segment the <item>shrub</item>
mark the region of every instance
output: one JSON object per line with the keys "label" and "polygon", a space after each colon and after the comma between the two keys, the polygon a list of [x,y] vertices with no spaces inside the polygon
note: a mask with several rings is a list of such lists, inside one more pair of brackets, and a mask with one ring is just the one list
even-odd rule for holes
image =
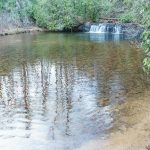
{"label": "shrub", "polygon": [[120,17],[120,21],[123,23],[131,23],[133,19],[132,15],[130,14],[122,14]]}

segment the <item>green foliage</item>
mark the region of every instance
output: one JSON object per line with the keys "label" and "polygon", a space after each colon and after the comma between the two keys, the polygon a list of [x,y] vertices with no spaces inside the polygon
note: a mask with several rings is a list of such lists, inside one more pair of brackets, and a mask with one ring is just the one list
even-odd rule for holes
{"label": "green foliage", "polygon": [[20,17],[20,19],[24,19],[22,18],[27,17],[29,16],[29,11],[32,6],[32,4],[33,0],[0,0],[0,10],[6,13],[6,12],[11,14],[17,17]]}
{"label": "green foliage", "polygon": [[64,28],[70,28],[76,24],[76,17],[80,17],[83,20],[89,20],[98,21],[101,16],[101,14],[108,14],[105,12],[109,12],[109,7],[110,9],[112,5],[109,0],[103,0],[99,1],[95,0],[79,0],[81,1],[75,0],[46,0],[40,1],[42,0],[37,0],[37,4],[35,6],[34,4],[33,12],[33,16],[39,26],[45,27],[49,29],[54,29],[58,30]]}
{"label": "green foliage", "polygon": [[128,18],[131,19],[132,22],[137,22],[141,24],[144,24],[148,16],[149,18],[150,14],[150,11],[147,10],[150,10],[150,1],[146,0],[122,0],[123,4],[122,2],[122,8],[124,11],[123,16],[127,16],[127,20]]}
{"label": "green foliage", "polygon": [[143,62],[144,64],[145,69],[150,70],[150,56],[148,57],[146,57]]}
{"label": "green foliage", "polygon": [[144,19],[144,23],[146,27],[144,28],[146,29],[144,33],[143,34],[143,46],[145,50],[146,56],[146,58],[144,60],[144,66],[150,73],[150,8],[149,10],[150,6],[150,2],[149,2],[145,3],[145,4],[143,8]]}
{"label": "green foliage", "polygon": [[123,23],[131,23],[133,19],[132,15],[130,14],[122,14],[120,17],[120,21]]}

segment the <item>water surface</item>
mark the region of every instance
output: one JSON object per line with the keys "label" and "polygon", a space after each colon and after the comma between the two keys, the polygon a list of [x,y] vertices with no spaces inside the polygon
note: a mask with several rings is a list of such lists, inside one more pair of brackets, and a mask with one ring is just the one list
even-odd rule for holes
{"label": "water surface", "polygon": [[[63,34],[39,33],[37,34],[27,34],[8,36],[0,38],[0,146],[5,150],[73,150],[81,147],[92,140],[107,140],[110,134],[121,130],[133,126],[135,122],[121,119],[126,114],[126,109],[121,107],[128,103],[138,95],[144,98],[144,93],[150,89],[147,80],[147,76],[143,73],[142,66],[143,55],[142,50],[133,48],[127,41],[123,41],[119,35],[115,35],[75,34]],[[115,107],[118,110],[116,114]],[[100,149],[100,145],[96,147]]]}

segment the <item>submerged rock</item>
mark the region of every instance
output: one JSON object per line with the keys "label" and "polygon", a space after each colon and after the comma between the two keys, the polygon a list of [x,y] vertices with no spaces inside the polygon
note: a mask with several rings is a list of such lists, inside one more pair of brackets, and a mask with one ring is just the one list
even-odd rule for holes
{"label": "submerged rock", "polygon": [[108,106],[110,104],[110,100],[107,98],[101,98],[99,102],[102,107]]}

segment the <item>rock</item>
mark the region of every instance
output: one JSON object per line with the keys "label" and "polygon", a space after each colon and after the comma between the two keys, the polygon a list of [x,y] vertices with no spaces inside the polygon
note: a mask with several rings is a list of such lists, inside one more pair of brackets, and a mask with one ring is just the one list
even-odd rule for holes
{"label": "rock", "polygon": [[101,98],[100,101],[100,105],[103,107],[108,106],[110,104],[110,100],[107,98]]}
{"label": "rock", "polygon": [[91,22],[85,22],[85,23],[79,26],[78,29],[80,31],[85,32],[89,32],[91,27]]}
{"label": "rock", "polygon": [[144,32],[144,28],[142,26],[132,23],[125,23],[127,24],[122,24],[123,30],[124,35],[125,33],[125,38],[128,39],[139,39],[140,41],[140,37],[143,32]]}

